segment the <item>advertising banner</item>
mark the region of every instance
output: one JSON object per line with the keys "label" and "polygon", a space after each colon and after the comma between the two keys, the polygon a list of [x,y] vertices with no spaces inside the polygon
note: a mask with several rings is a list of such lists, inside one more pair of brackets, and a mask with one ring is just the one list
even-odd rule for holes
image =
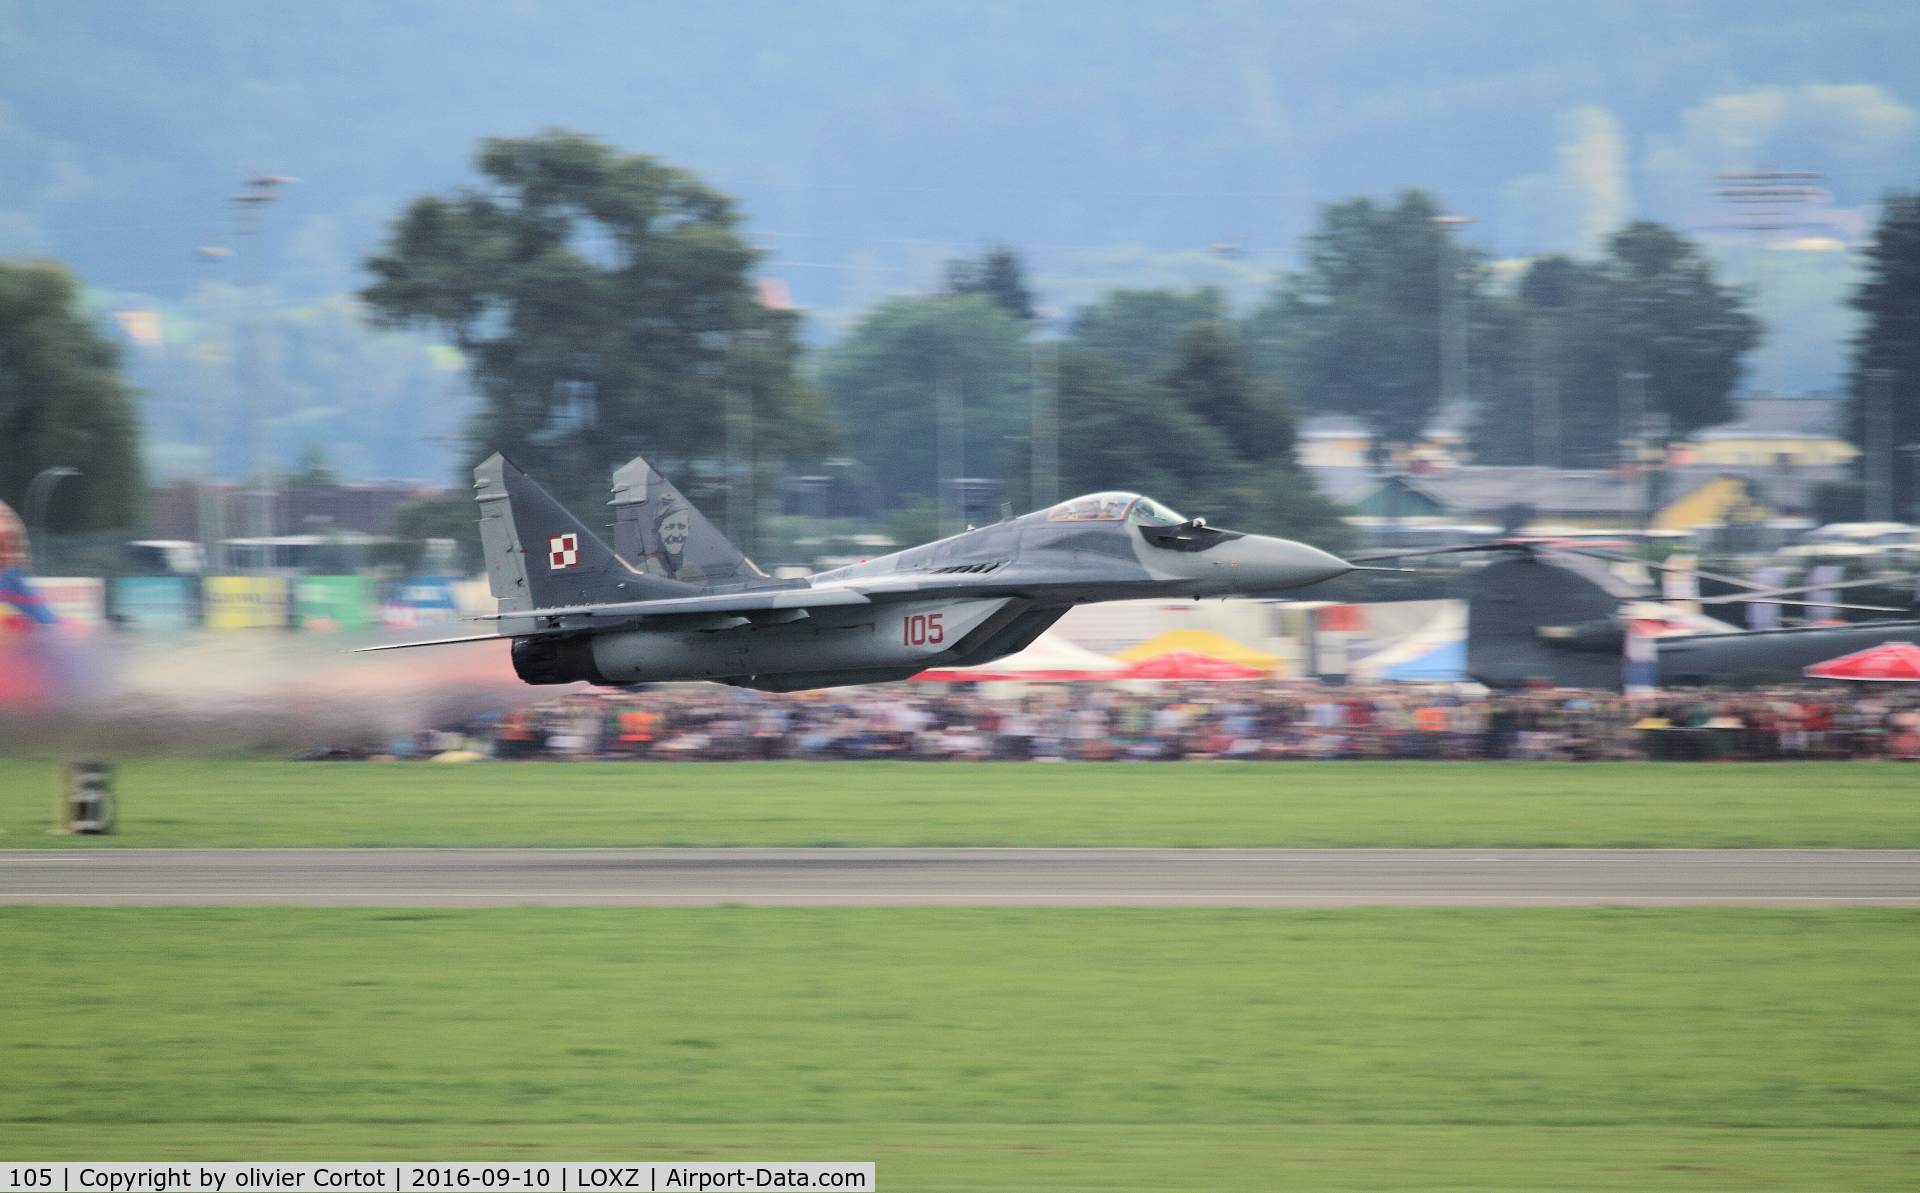
{"label": "advertising banner", "polygon": [[217,576],[204,580],[203,599],[206,628],[213,629],[283,628],[289,623],[289,583],[281,577],[251,577]]}
{"label": "advertising banner", "polygon": [[60,624],[94,627],[105,622],[105,588],[103,579],[91,577],[35,577],[28,577],[28,582],[40,597],[46,608]]}
{"label": "advertising banner", "polygon": [[190,628],[199,619],[192,580],[185,577],[128,577],[114,579],[112,587],[112,605],[115,619],[129,628],[146,631],[169,631]]}
{"label": "advertising banner", "polygon": [[450,577],[416,576],[401,582],[383,611],[383,618],[388,625],[408,627],[448,623],[455,619],[458,609],[453,587],[456,582]]}
{"label": "advertising banner", "polygon": [[374,624],[376,586],[373,578],[360,576],[317,576],[301,578],[294,583],[297,620],[302,628],[315,630],[359,628]]}

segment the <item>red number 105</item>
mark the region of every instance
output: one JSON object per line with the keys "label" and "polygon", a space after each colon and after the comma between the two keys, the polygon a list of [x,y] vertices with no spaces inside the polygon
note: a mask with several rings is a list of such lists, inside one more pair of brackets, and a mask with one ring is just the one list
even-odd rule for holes
{"label": "red number 105", "polygon": [[903,645],[941,644],[944,640],[943,613],[909,615],[903,621]]}

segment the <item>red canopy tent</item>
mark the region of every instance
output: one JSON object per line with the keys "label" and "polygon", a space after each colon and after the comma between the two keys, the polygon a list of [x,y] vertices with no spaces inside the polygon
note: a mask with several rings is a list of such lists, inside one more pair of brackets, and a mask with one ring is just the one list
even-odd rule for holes
{"label": "red canopy tent", "polygon": [[1804,668],[1802,673],[1812,678],[1883,682],[1920,682],[1920,646],[1907,642],[1889,642]]}
{"label": "red canopy tent", "polygon": [[1137,663],[1116,677],[1125,679],[1186,680],[1252,680],[1268,678],[1268,673],[1250,666],[1189,651],[1172,651]]}

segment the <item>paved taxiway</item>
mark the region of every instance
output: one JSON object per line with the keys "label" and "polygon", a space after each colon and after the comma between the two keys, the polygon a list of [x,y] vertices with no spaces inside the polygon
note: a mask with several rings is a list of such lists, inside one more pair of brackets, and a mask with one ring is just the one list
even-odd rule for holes
{"label": "paved taxiway", "polygon": [[1874,906],[1920,907],[1920,850],[1272,849],[864,849],[103,849],[0,851],[0,904],[410,906],[789,904],[793,905],[1206,906],[1274,907],[1387,906],[1558,906],[1722,904],[1793,907]]}

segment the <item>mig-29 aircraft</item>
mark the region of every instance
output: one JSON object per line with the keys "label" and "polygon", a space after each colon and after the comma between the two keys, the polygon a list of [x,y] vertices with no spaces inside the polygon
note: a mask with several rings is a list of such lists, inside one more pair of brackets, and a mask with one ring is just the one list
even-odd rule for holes
{"label": "mig-29 aircraft", "polygon": [[987,663],[1025,648],[1075,604],[1156,596],[1201,597],[1262,593],[1302,587],[1352,571],[1356,566],[1299,542],[1213,528],[1133,493],[1096,493],[900,552],[801,579],[773,579],[761,572],[664,478],[639,458],[614,475],[615,542],[610,548],[502,455],[495,454],[475,469],[481,536],[491,591],[498,600],[498,634],[369,648],[375,650],[511,637],[515,672],[528,684],[590,683],[609,687],[670,680],[709,680],[772,692],[901,680],[930,668]]}

